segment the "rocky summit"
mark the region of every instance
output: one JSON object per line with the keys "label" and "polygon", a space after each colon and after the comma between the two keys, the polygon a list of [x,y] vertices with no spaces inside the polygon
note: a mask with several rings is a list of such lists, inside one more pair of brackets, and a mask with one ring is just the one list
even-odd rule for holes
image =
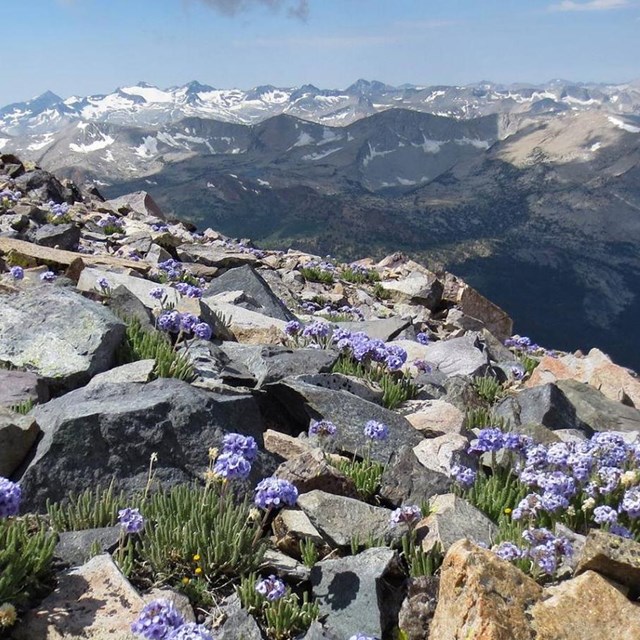
{"label": "rocky summit", "polygon": [[299,251],[269,250],[167,217],[149,194],[137,192],[110,200],[6,154],[0,156],[0,637],[9,639],[312,640],[637,640],[640,636],[640,380],[601,351],[566,353],[550,350],[517,333],[508,314],[452,273],[431,270],[400,253],[348,263]]}

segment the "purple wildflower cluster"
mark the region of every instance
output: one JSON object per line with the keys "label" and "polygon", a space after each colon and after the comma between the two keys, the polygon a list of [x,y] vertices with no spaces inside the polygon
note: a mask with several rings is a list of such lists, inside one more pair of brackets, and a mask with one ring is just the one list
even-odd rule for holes
{"label": "purple wildflower cluster", "polygon": [[204,340],[210,340],[213,334],[212,330],[209,324],[200,321],[198,317],[193,314],[187,313],[183,313],[173,310],[164,310],[157,320],[157,327],[162,331],[170,333],[191,335]]}
{"label": "purple wildflower cluster", "polygon": [[286,587],[283,581],[278,578],[274,575],[270,575],[270,576],[256,583],[255,590],[261,595],[271,602],[275,601],[283,597],[286,592]]}
{"label": "purple wildflower cluster", "polygon": [[425,345],[429,344],[430,340],[428,334],[424,332],[419,332],[421,333],[416,334],[416,341],[421,344]]}
{"label": "purple wildflower cluster", "polygon": [[319,420],[321,421],[312,420],[308,432],[310,436],[314,435],[322,438],[325,437],[329,437],[335,435],[337,429],[336,425],[332,422],[328,420]]}
{"label": "purple wildflower cluster", "polygon": [[253,437],[235,433],[224,435],[222,449],[215,462],[213,470],[216,475],[227,480],[238,479],[246,479],[249,475],[251,470],[251,466],[257,457],[258,451],[257,443]]}
{"label": "purple wildflower cluster", "polygon": [[99,287],[102,291],[103,292],[107,292],[109,291],[111,287],[109,282],[106,277],[100,277],[97,281],[98,288]]}
{"label": "purple wildflower cluster", "polygon": [[159,262],[158,267],[168,281],[179,281],[182,277],[184,273],[184,268],[181,262],[172,258],[170,258],[165,261]]}
{"label": "purple wildflower cluster", "polygon": [[422,513],[420,507],[416,505],[405,505],[398,508],[393,511],[390,517],[390,523],[392,527],[404,524],[411,526],[418,522],[422,517]]}
{"label": "purple wildflower cluster", "polygon": [[51,282],[55,281],[57,277],[55,273],[52,271],[48,270],[40,275],[40,280],[44,282]]}
{"label": "purple wildflower cluster", "polygon": [[118,521],[123,531],[128,534],[136,534],[141,532],[144,527],[144,519],[137,508],[125,508],[118,511]]}
{"label": "purple wildflower cluster", "polygon": [[295,320],[290,320],[292,321],[287,322],[284,328],[285,335],[292,337],[296,337],[300,335],[303,329],[303,325],[299,321]]}
{"label": "purple wildflower cluster", "polygon": [[109,213],[108,215],[100,219],[97,223],[98,226],[104,229],[121,230],[124,226],[123,221],[119,218]]}
{"label": "purple wildflower cluster", "polygon": [[53,201],[49,201],[47,205],[51,213],[51,217],[55,220],[53,221],[60,220],[67,214],[69,210],[69,206],[66,202],[60,203],[56,203]]}
{"label": "purple wildflower cluster", "polygon": [[337,329],[333,332],[332,340],[341,352],[350,356],[359,363],[365,365],[377,364],[392,372],[400,370],[407,360],[407,352],[402,348],[392,343],[388,344],[379,339],[371,338],[363,332],[352,332],[342,329]]}
{"label": "purple wildflower cluster", "polygon": [[302,268],[309,269],[315,269],[323,273],[331,274],[333,276],[337,274],[337,269],[335,264],[328,260],[311,260],[304,264]]}
{"label": "purple wildflower cluster", "polygon": [[152,224],[151,225],[151,229],[156,232],[162,233],[170,231],[169,230],[169,226],[163,223],[154,223]]}
{"label": "purple wildflower cluster", "polygon": [[524,559],[529,559],[545,574],[551,575],[555,573],[562,559],[573,555],[573,549],[569,540],[563,536],[557,536],[544,527],[538,528],[530,527],[521,534],[526,545],[519,546],[512,542],[505,541],[493,549],[497,556],[504,560],[513,561]]}
{"label": "purple wildflower cluster", "polygon": [[3,477],[0,477],[0,518],[4,518],[17,515],[19,510],[21,499],[21,489],[19,485]]}
{"label": "purple wildflower cluster", "polygon": [[376,636],[372,636],[359,632],[349,638],[349,640],[379,640]]}
{"label": "purple wildflower cluster", "polygon": [[149,295],[150,297],[160,301],[163,301],[166,295],[166,292],[164,288],[160,287],[155,287],[149,291]]}
{"label": "purple wildflower cluster", "polygon": [[426,360],[422,359],[415,359],[412,364],[416,368],[419,373],[431,373],[433,369],[431,364],[429,364]]}
{"label": "purple wildflower cluster", "polygon": [[477,474],[475,470],[465,466],[456,464],[451,467],[452,476],[457,483],[464,489],[469,489],[474,485],[477,477]]}
{"label": "purple wildflower cluster", "polygon": [[255,256],[256,258],[261,259],[267,255],[265,251],[251,246],[245,242],[239,241],[234,241],[227,239],[222,242],[224,248],[237,252],[242,253],[248,253]]}
{"label": "purple wildflower cluster", "polygon": [[353,321],[364,321],[364,314],[359,308],[349,305],[340,305],[333,303],[325,303],[324,306],[316,302],[310,301],[306,301],[300,304],[300,308],[307,313],[320,315],[332,319],[342,316],[350,316]]}
{"label": "purple wildflower cluster", "polygon": [[11,204],[16,203],[22,197],[22,193],[18,190],[7,189],[0,190],[0,203],[7,206]]}
{"label": "purple wildflower cluster", "polygon": [[365,436],[369,438],[373,441],[382,441],[387,439],[389,435],[389,428],[386,424],[373,420],[369,420],[365,425],[363,432]]}
{"label": "purple wildflower cluster", "polygon": [[163,599],[157,599],[145,605],[137,620],[130,626],[133,633],[149,640],[214,640],[212,636],[205,626],[194,623],[186,623],[182,615],[171,601]]}
{"label": "purple wildflower cluster", "polygon": [[191,285],[185,282],[178,282],[174,287],[180,294],[189,298],[201,298],[203,294],[202,288],[195,286]]}
{"label": "purple wildflower cluster", "polygon": [[14,266],[10,268],[10,274],[14,280],[22,280],[24,277],[24,270],[22,267],[18,266]]}
{"label": "purple wildflower cluster", "polygon": [[262,480],[257,486],[255,492],[254,503],[260,508],[265,509],[278,508],[282,506],[293,506],[296,502],[298,498],[298,490],[293,484],[286,480],[272,476]]}

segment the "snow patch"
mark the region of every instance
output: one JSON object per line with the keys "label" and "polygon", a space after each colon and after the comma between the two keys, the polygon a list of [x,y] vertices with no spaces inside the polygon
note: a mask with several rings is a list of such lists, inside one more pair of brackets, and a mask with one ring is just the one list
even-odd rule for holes
{"label": "snow patch", "polygon": [[320,152],[306,155],[301,158],[304,161],[313,161],[321,159],[326,157],[342,149],[342,147],[338,147],[324,152]]}
{"label": "snow patch", "polygon": [[259,178],[258,177],[257,181],[260,186],[264,186],[269,187],[271,186],[269,181],[263,180]]}
{"label": "snow patch", "polygon": [[600,149],[602,145],[603,144],[599,141],[598,141],[591,146],[590,149],[591,152],[594,152]]}
{"label": "snow patch", "polygon": [[109,149],[106,153],[104,157],[104,160],[107,162],[115,162],[115,159],[113,155],[112,150]]}
{"label": "snow patch", "polygon": [[122,92],[129,95],[133,95],[141,97],[148,103],[169,103],[174,101],[174,98],[172,94],[153,87],[145,87],[136,86],[132,87],[126,87],[121,89]]}
{"label": "snow patch", "polygon": [[158,153],[157,144],[158,143],[157,139],[152,136],[145,136],[143,140],[142,144],[135,148],[134,147],[135,154],[142,158],[150,158]]}
{"label": "snow patch", "polygon": [[115,140],[111,136],[107,136],[103,135],[101,140],[97,140],[87,145],[78,145],[74,143],[70,143],[69,146],[70,150],[79,153],[84,153],[84,154],[103,149],[111,145]]}
{"label": "snow patch", "polygon": [[3,149],[10,140],[11,139],[4,138],[0,138],[0,149]]}
{"label": "snow patch", "polygon": [[305,146],[314,142],[312,136],[305,132],[302,132],[299,136],[298,140],[294,143],[293,147]]}
{"label": "snow patch", "polygon": [[27,149],[34,151],[40,150],[52,143],[55,133],[47,133],[42,136],[42,140],[33,143],[27,146]]}
{"label": "snow patch", "polygon": [[634,126],[627,123],[622,120],[608,115],[608,121],[616,127],[627,132],[634,133],[640,133],[640,127]]}
{"label": "snow patch", "polygon": [[364,167],[368,166],[368,165],[373,159],[377,157],[381,157],[385,156],[394,152],[396,150],[379,151],[375,150],[371,145],[371,143],[368,143],[369,150],[369,154],[363,159],[362,163]]}
{"label": "snow patch", "polygon": [[490,147],[490,143],[488,141],[476,139],[471,139],[464,137],[463,138],[454,140],[457,145],[471,145],[478,149],[486,150]]}

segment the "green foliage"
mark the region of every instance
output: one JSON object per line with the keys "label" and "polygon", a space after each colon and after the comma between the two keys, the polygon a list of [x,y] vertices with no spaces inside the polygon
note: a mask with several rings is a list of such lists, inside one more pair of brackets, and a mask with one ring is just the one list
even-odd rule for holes
{"label": "green foliage", "polygon": [[22,415],[28,414],[32,409],[34,405],[34,401],[31,399],[27,399],[11,407],[11,410]]}
{"label": "green foliage", "polygon": [[349,266],[346,266],[340,272],[340,277],[341,279],[351,283],[357,284],[376,283],[380,281],[380,276],[375,270],[368,270],[366,274],[355,270]]}
{"label": "green foliage", "polygon": [[119,352],[119,360],[121,364],[147,359],[155,359],[156,363],[153,372],[154,377],[161,378],[175,378],[189,382],[194,379],[195,373],[189,359],[184,355],[176,353],[170,342],[163,333],[155,330],[149,331],[143,328],[138,318],[125,318],[126,328],[125,338]]}
{"label": "green foliage", "polygon": [[530,376],[538,365],[540,361],[524,353],[517,356],[524,369],[527,375]]}
{"label": "green foliage", "polygon": [[495,416],[491,409],[486,407],[481,407],[467,410],[464,420],[464,427],[467,429],[479,429],[491,427],[496,427],[506,431],[508,425],[508,421],[501,417]]}
{"label": "green foliage", "polygon": [[47,215],[47,222],[50,224],[56,225],[66,224],[72,222],[72,218],[68,213],[63,215],[57,216],[51,215]]}
{"label": "green foliage", "polygon": [[313,568],[318,561],[319,555],[316,545],[310,538],[306,538],[298,543],[303,564],[309,568]]}
{"label": "green foliage", "polygon": [[5,518],[0,520],[0,603],[8,602],[15,605],[25,604],[42,590],[51,576],[51,564],[53,553],[58,537],[38,521],[29,522],[23,519]]}
{"label": "green foliage", "polygon": [[225,492],[226,485],[215,484],[205,487],[184,485],[175,487],[169,491],[153,494],[140,509],[147,522],[137,550],[138,561],[147,568],[151,569],[158,583],[176,584],[195,573],[193,557],[200,556],[198,565],[202,570],[202,576],[212,588],[257,569],[265,552],[262,541],[254,542],[260,530],[259,524],[250,518],[250,505],[247,499],[237,504],[230,492]]}
{"label": "green foliage", "polygon": [[356,555],[363,550],[388,546],[387,541],[382,537],[375,537],[372,533],[362,541],[357,534],[350,538],[350,547],[351,555]]}
{"label": "green foliage", "polygon": [[487,376],[475,378],[473,382],[473,386],[481,399],[491,406],[503,395],[504,391],[500,382],[495,378]]}
{"label": "green foliage", "polygon": [[88,529],[112,526],[116,524],[119,510],[131,505],[132,501],[127,499],[123,492],[115,493],[113,482],[105,489],[101,488],[88,489],[77,495],[71,493],[66,503],[53,503],[46,501],[47,512],[52,526],[57,532]]}
{"label": "green foliage", "polygon": [[362,460],[342,460],[337,462],[336,466],[340,471],[353,480],[360,495],[364,500],[370,500],[378,489],[382,475],[384,471],[384,465],[366,457]]}
{"label": "green foliage", "polygon": [[116,234],[123,233],[123,228],[120,226],[113,224],[109,224],[103,227],[102,228],[102,229],[105,235],[111,235]]}
{"label": "green foliage", "polygon": [[334,284],[334,279],[333,274],[330,272],[317,267],[304,267],[300,269],[301,275],[309,282],[316,282],[326,284]]}
{"label": "green foliage", "polygon": [[423,550],[420,542],[416,541],[415,531],[412,530],[402,538],[402,555],[408,567],[410,577],[414,578],[424,576],[432,576],[440,567],[443,561],[444,555],[441,545],[437,544],[428,551]]}
{"label": "green foliage", "polygon": [[332,368],[332,372],[359,377],[371,383],[379,384],[383,392],[381,404],[386,408],[394,409],[407,400],[416,396],[418,389],[412,382],[410,376],[400,373],[390,372],[376,364],[366,366],[343,354],[338,359]]}
{"label": "green foliage", "polygon": [[375,298],[382,301],[391,299],[392,293],[386,289],[378,282],[375,282],[373,289],[373,294]]}
{"label": "green foliage", "polygon": [[287,640],[303,634],[314,620],[319,616],[319,607],[317,603],[309,601],[308,593],[304,592],[302,598],[293,593],[288,588],[285,595],[276,601],[270,602],[255,590],[257,579],[256,574],[251,574],[242,580],[237,592],[243,607],[256,617],[269,638],[275,640]]}

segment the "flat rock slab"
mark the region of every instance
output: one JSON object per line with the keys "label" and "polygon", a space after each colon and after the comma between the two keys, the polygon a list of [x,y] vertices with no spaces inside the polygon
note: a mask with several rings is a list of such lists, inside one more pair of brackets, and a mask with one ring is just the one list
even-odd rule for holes
{"label": "flat rock slab", "polygon": [[536,636],[530,625],[527,613],[529,608],[538,601],[542,594],[542,588],[534,581],[513,565],[500,559],[492,552],[476,546],[467,540],[460,540],[450,547],[442,565],[438,604],[430,627],[429,640],[520,640],[535,640]]}
{"label": "flat rock slab", "polygon": [[9,408],[26,401],[32,401],[36,403],[46,402],[49,398],[48,390],[45,382],[38,376],[31,372],[14,370],[0,369],[0,406]]}
{"label": "flat rock slab", "polygon": [[477,465],[477,458],[467,453],[469,441],[466,437],[455,433],[450,433],[439,437],[426,439],[417,445],[413,450],[418,460],[427,468],[450,477],[452,476],[452,468],[456,465],[461,465],[472,468]]}
{"label": "flat rock slab", "polygon": [[252,483],[273,472],[277,464],[272,456],[264,452],[262,445],[263,422],[255,400],[247,394],[223,395],[202,390],[175,379],[159,379],[146,384],[131,383],[107,384],[86,387],[73,391],[34,409],[33,413],[44,434],[38,445],[35,456],[20,480],[25,498],[25,509],[43,510],[47,498],[56,501],[66,497],[70,491],[78,493],[88,486],[107,485],[113,478],[124,490],[133,491],[145,488],[150,455],[157,452],[156,477],[165,487],[201,478],[208,465],[208,448],[221,446],[222,436],[231,431],[253,436],[259,444],[261,450],[250,477]]}
{"label": "flat rock slab", "polygon": [[138,616],[145,602],[122,574],[109,555],[101,555],[93,558],[85,564],[61,575],[56,590],[43,601],[37,609],[28,612],[12,631],[12,639],[17,640],[74,640],[93,638],[120,640],[130,637],[130,625]]}
{"label": "flat rock slab", "polygon": [[395,316],[390,318],[369,320],[360,322],[340,322],[336,323],[337,327],[353,332],[363,332],[373,339],[379,339],[386,342],[394,339],[404,330],[411,326],[411,320]]}
{"label": "flat rock slab", "polygon": [[536,640],[637,640],[640,636],[640,605],[633,603],[603,577],[592,571],[587,571],[578,577],[545,590],[545,598],[531,609]]}
{"label": "flat rock slab", "polygon": [[96,375],[88,384],[94,386],[107,383],[119,383],[132,382],[145,383],[151,380],[153,371],[156,363],[156,359],[145,359],[122,365]]}
{"label": "flat rock slab", "polygon": [[[335,450],[362,455],[369,450],[372,459],[386,463],[397,448],[404,444],[415,446],[423,437],[413,428],[406,419],[394,412],[344,391],[335,391],[306,383],[296,378],[289,378],[267,387],[273,398],[277,400],[284,410],[306,430],[311,419],[326,419],[332,421],[338,429],[334,438]],[[363,429],[368,420],[375,420],[389,426],[389,436],[387,440],[372,443],[364,436]]]}
{"label": "flat rock slab", "polygon": [[51,389],[71,389],[87,382],[94,375],[108,369],[113,363],[115,352],[124,335],[124,324],[106,308],[70,290],[42,285],[14,295],[0,297],[0,361],[8,362],[16,367],[30,370],[45,379]]}
{"label": "flat rock slab", "polygon": [[242,253],[231,251],[219,246],[212,245],[184,244],[177,248],[178,255],[181,260],[199,263],[213,267],[224,267],[228,268],[257,263],[258,259],[252,253]]}
{"label": "flat rock slab", "polygon": [[340,638],[350,638],[356,631],[379,638],[391,638],[393,629],[397,627],[398,613],[404,594],[403,586],[405,581],[401,570],[396,552],[386,547],[369,549],[357,555],[333,560],[324,560],[316,564],[311,571],[311,579],[313,594],[317,599],[321,615],[326,617],[324,624],[329,633]]}
{"label": "flat rock slab", "polygon": [[39,427],[32,416],[24,416],[0,406],[0,477],[10,477],[24,460],[34,444],[40,432]]}
{"label": "flat rock slab", "polygon": [[115,548],[120,538],[122,530],[119,524],[115,526],[81,530],[77,531],[64,531],[59,534],[59,539],[55,549],[54,556],[67,566],[78,566],[90,560],[95,544],[99,547],[103,554]]}
{"label": "flat rock slab", "polygon": [[433,437],[434,435],[455,434],[460,434],[464,427],[464,413],[454,405],[442,399],[436,399],[425,402],[419,411],[406,415],[406,419],[411,423],[414,428],[421,432],[427,437]]}

